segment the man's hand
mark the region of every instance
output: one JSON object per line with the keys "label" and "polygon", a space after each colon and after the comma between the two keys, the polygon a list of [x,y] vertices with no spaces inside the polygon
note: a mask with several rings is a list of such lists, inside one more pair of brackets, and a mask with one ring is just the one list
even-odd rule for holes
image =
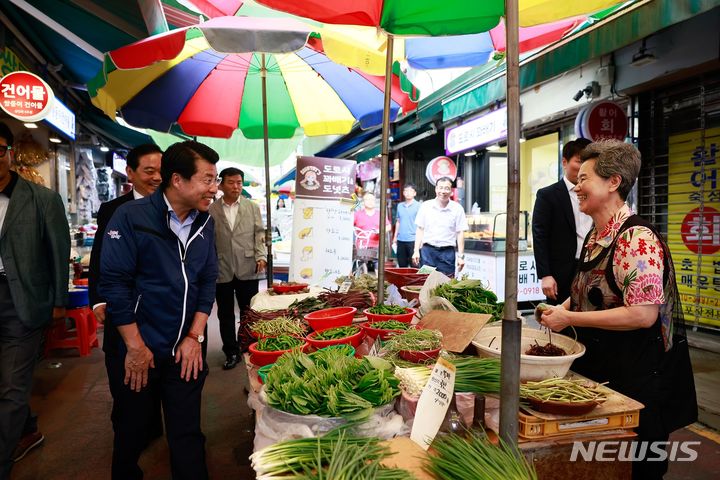
{"label": "man's hand", "polygon": [[267,264],[268,263],[264,260],[258,260],[256,263],[256,273],[261,273],[265,272]]}
{"label": "man's hand", "polygon": [[558,295],[557,285],[556,281],[553,276],[548,275],[541,279],[541,285],[543,294],[548,298],[555,300],[557,300],[557,293]]}
{"label": "man's hand", "polygon": [[456,261],[458,269],[457,267],[458,272],[462,271],[464,267],[465,263],[465,259],[458,255]]}
{"label": "man's hand", "polygon": [[93,312],[98,323],[103,324],[104,324],[106,316],[106,304],[98,304],[93,310]]}
{"label": "man's hand", "polygon": [[185,337],[178,346],[176,350],[175,360],[176,364],[181,362],[181,371],[180,376],[187,381],[198,378],[198,373],[202,371],[203,365],[201,344],[196,340],[189,337]]}
{"label": "man's hand", "polygon": [[60,320],[66,318],[66,308],[64,307],[53,307],[52,318],[55,320]]}
{"label": "man's hand", "polygon": [[149,368],[154,368],[154,359],[152,353],[145,344],[142,344],[135,348],[128,347],[128,351],[125,358],[125,376],[124,383],[130,387],[134,391],[138,392],[147,385]]}
{"label": "man's hand", "polygon": [[419,265],[420,257],[420,253],[417,249],[413,251],[413,252],[411,260],[414,265]]}

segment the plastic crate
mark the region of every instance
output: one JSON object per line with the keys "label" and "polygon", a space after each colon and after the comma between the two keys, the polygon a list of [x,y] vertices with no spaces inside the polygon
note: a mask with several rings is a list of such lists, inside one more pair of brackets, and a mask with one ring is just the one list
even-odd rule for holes
{"label": "plastic crate", "polygon": [[626,412],[597,416],[590,416],[551,420],[542,419],[525,413],[521,411],[519,415],[520,424],[518,434],[525,439],[541,439],[585,432],[600,431],[618,429],[631,429],[639,426],[640,409]]}

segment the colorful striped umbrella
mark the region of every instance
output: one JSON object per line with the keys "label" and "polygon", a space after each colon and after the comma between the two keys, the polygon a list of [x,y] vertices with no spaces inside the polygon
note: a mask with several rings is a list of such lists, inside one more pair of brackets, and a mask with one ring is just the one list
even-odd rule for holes
{"label": "colorful striped umbrella", "polygon": [[[257,19],[245,17],[219,17],[199,25],[148,38],[108,53],[102,70],[87,86],[93,103],[113,119],[117,111],[130,125],[167,132],[176,124],[188,135],[229,138],[238,127],[246,137],[252,139],[263,138],[262,100],[261,83],[263,71],[267,73],[268,138],[290,138],[301,128],[307,136],[348,133],[356,121],[365,129],[382,123],[384,78],[349,69],[330,61],[322,51],[322,44],[318,37],[310,37],[310,29],[302,23],[286,19]],[[415,108],[417,95],[407,81],[394,74],[392,91],[391,118]],[[257,52],[279,52],[266,54],[263,69],[262,54]],[[402,91],[401,83],[413,96]]]}

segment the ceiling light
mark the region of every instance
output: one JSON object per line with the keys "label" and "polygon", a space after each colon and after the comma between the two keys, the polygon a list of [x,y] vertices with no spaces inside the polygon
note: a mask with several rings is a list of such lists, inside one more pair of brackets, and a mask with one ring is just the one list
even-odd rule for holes
{"label": "ceiling light", "polygon": [[62,143],[62,140],[58,137],[55,135],[53,135],[49,137],[49,141],[57,144]]}
{"label": "ceiling light", "polygon": [[36,129],[38,128],[37,124],[33,123],[24,123],[24,126],[29,129]]}
{"label": "ceiling light", "polygon": [[469,157],[474,156],[478,153],[473,149],[469,150],[464,153],[464,156]]}
{"label": "ceiling light", "polygon": [[487,147],[486,146],[486,150],[491,151],[496,151],[500,150],[501,147],[498,144],[494,144]]}
{"label": "ceiling light", "polygon": [[100,151],[103,152],[108,152],[110,150],[107,146],[103,145],[101,146],[100,147]]}
{"label": "ceiling light", "polygon": [[525,143],[526,141],[525,137],[520,137],[519,139],[519,143]]}

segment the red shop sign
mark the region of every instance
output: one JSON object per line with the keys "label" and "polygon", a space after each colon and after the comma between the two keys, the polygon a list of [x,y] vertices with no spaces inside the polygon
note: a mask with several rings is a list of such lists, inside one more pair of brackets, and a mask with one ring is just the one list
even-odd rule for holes
{"label": "red shop sign", "polygon": [[0,80],[0,107],[9,115],[23,122],[34,122],[44,119],[50,112],[54,98],[54,94],[48,84],[35,74],[23,71],[9,73]]}
{"label": "red shop sign", "polygon": [[690,251],[697,253],[711,255],[720,250],[720,212],[710,206],[705,206],[702,212],[697,208],[689,212],[684,219],[681,228],[681,234],[683,242]]}
{"label": "red shop sign", "polygon": [[620,106],[615,103],[607,101],[603,101],[589,105],[580,111],[576,120],[576,134],[581,137],[594,141],[602,139],[610,139],[623,140],[626,138],[628,130],[628,121],[626,113]]}
{"label": "red shop sign", "polygon": [[444,156],[438,156],[429,162],[426,167],[426,177],[431,184],[435,185],[438,179],[444,177],[449,177],[453,182],[456,178],[457,174],[457,166],[451,158]]}

